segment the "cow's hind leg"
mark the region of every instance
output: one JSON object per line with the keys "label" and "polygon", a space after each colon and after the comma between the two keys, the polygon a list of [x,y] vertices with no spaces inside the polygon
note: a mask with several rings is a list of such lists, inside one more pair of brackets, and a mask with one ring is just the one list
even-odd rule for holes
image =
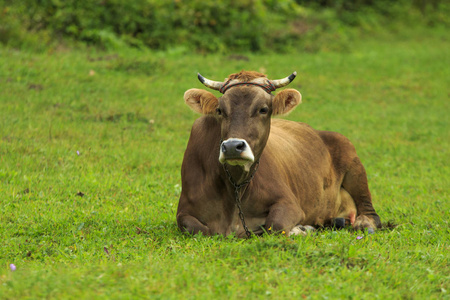
{"label": "cow's hind leg", "polygon": [[346,223],[350,223],[352,226],[355,222],[355,220],[357,211],[355,203],[351,195],[341,186],[338,199],[339,207],[338,212],[336,218],[331,223],[337,228],[341,228],[345,227]]}
{"label": "cow's hind leg", "polygon": [[370,233],[377,228],[381,227],[380,219],[374,208],[373,208],[370,191],[369,191],[366,173],[364,168],[358,157],[355,157],[352,162],[348,171],[345,175],[342,185],[345,190],[349,193],[354,200],[357,212],[355,222],[352,224],[354,229],[359,230],[363,230],[367,227]]}

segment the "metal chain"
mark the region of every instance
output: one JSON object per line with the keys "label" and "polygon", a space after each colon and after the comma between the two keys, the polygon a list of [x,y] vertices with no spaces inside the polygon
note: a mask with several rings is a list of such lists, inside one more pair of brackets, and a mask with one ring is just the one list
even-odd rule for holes
{"label": "metal chain", "polygon": [[[242,211],[241,204],[240,189],[245,186],[247,187],[250,182],[253,178],[259,166],[259,160],[255,163],[255,167],[252,173],[249,178],[245,181],[238,185],[233,179],[225,163],[223,166],[226,173],[230,182],[233,186],[235,188],[234,193],[235,197],[235,201],[239,211],[239,217],[242,223],[244,229],[248,239],[251,235],[252,234],[246,225],[244,215]],[[244,194],[246,189],[245,189],[242,195]]]}

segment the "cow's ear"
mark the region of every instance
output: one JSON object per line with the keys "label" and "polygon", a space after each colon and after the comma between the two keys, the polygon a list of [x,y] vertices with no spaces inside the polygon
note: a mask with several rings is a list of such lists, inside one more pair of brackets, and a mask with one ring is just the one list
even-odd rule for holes
{"label": "cow's ear", "polygon": [[287,114],[293,110],[300,102],[301,104],[301,93],[294,89],[285,89],[276,95],[272,103],[272,111],[273,109],[272,115],[283,115]]}
{"label": "cow's ear", "polygon": [[196,112],[204,114],[214,114],[218,106],[218,99],[211,93],[207,91],[200,89],[191,89],[185,92],[184,97],[185,102],[190,108]]}

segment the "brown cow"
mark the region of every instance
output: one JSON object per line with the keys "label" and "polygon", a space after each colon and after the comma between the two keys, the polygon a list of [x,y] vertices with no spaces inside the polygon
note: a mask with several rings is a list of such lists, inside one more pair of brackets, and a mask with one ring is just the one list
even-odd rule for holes
{"label": "brown cow", "polygon": [[195,111],[203,114],[193,125],[181,169],[182,189],[177,214],[177,224],[182,231],[207,235],[221,234],[226,235],[234,233],[241,238],[250,232],[261,235],[264,231],[285,233],[286,235],[303,233],[307,227],[326,225],[343,218],[357,230],[366,228],[372,233],[380,224],[380,219],[373,207],[365,170],[358,157],[354,147],[347,138],[340,134],[333,132],[314,130],[308,124],[278,119],[271,119],[272,115],[287,114],[301,102],[301,94],[295,89],[286,89],[273,96],[271,92],[290,83],[295,78],[296,72],[283,79],[269,81],[265,75],[255,72],[243,71],[236,74],[231,74],[225,82],[215,82],[198,75],[203,84],[222,93],[222,97],[218,98],[208,91],[197,89],[189,89],[184,96],[186,104]]}

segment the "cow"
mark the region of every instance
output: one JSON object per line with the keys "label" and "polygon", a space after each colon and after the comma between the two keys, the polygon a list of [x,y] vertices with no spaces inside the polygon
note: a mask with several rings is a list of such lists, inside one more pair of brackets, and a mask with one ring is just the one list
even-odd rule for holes
{"label": "cow", "polygon": [[191,234],[248,236],[252,234],[259,235],[265,232],[289,235],[304,234],[309,229],[332,224],[341,226],[350,225],[356,230],[367,230],[371,233],[381,226],[380,219],[372,204],[366,173],[353,145],[345,136],[334,132],[316,130],[304,123],[270,117],[290,113],[301,101],[301,95],[296,89],[285,89],[275,95],[271,93],[289,84],[296,77],[296,72],[285,78],[270,81],[266,75],[253,71],[243,71],[230,75],[224,82],[209,80],[198,73],[198,78],[206,87],[220,91],[223,95],[219,98],[210,92],[202,89],[188,89],[184,95],[185,103],[195,112],[202,114],[193,124],[181,167],[182,186],[176,218],[180,230]]}

